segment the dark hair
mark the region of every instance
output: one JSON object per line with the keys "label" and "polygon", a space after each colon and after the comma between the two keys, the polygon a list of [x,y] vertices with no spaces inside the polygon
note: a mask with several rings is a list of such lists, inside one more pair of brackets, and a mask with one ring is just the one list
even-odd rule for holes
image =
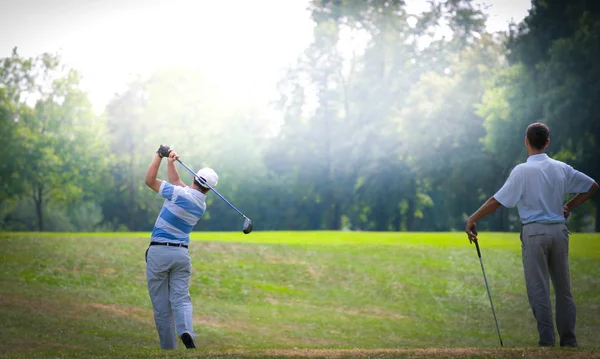
{"label": "dark hair", "polygon": [[536,149],[541,150],[545,147],[550,135],[550,131],[547,125],[540,123],[533,123],[528,126],[526,131],[526,135],[530,145]]}
{"label": "dark hair", "polygon": [[[207,193],[210,189],[201,185],[199,181],[194,177],[193,182],[197,187],[199,187],[201,192],[203,193]],[[201,178],[204,180],[206,180],[203,177]]]}

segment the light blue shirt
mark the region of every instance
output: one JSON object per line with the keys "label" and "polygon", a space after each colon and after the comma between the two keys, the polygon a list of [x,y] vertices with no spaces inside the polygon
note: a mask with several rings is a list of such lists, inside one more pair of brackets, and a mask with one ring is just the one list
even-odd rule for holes
{"label": "light blue shirt", "polygon": [[523,224],[534,223],[565,223],[563,212],[563,203],[567,194],[588,192],[594,182],[592,178],[564,163],[553,159],[545,154],[537,154],[529,157],[526,162],[516,166],[503,186],[493,197],[504,206],[511,208],[517,206],[519,215]]}
{"label": "light blue shirt", "polygon": [[161,242],[186,243],[190,242],[189,236],[194,226],[204,213],[206,209],[205,199],[206,195],[189,187],[174,186],[166,181],[162,181],[158,194],[164,198],[165,200],[155,224],[151,237],[151,241]]}

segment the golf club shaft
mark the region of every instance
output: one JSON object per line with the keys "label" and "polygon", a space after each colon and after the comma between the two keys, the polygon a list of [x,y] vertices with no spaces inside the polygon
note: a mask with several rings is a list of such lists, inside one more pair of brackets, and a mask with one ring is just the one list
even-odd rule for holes
{"label": "golf club shaft", "polygon": [[217,195],[223,200],[244,218],[248,218],[232,204],[226,199],[217,191],[205,181],[196,175],[196,173],[189,167],[184,163],[181,160],[177,159],[178,162],[182,165],[191,173],[192,173],[195,178],[201,183],[205,185],[209,188]]}
{"label": "golf club shaft", "polygon": [[496,315],[489,287],[486,276],[479,246],[477,240],[475,240],[476,247],[481,267],[486,287],[487,292],[490,302],[495,322],[499,339],[501,346],[503,346],[503,344],[500,332]]}

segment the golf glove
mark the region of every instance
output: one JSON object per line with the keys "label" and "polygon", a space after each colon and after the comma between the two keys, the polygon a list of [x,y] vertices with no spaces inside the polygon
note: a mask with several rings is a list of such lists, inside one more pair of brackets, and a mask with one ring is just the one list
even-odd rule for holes
{"label": "golf glove", "polygon": [[169,146],[166,146],[160,145],[159,149],[157,150],[157,154],[158,154],[160,158],[168,157],[171,150]]}

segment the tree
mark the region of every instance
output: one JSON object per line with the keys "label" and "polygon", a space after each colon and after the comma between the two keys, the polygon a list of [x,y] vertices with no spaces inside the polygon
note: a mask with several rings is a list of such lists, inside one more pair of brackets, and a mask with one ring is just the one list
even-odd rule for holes
{"label": "tree", "polygon": [[[525,67],[518,65],[498,69],[494,72],[494,76],[487,81],[487,87],[480,102],[477,106],[477,114],[483,118],[486,135],[483,139],[484,149],[490,154],[489,159],[497,176],[490,178],[490,183],[496,191],[502,186],[514,167],[526,159],[527,153],[524,145],[525,129],[540,110],[539,103],[531,97],[533,82],[528,81],[530,74]],[[505,209],[501,208],[496,215],[498,226],[494,227],[495,230],[508,230],[514,224],[510,223]]]}
{"label": "tree", "polygon": [[18,198],[25,190],[24,182],[19,170],[24,166],[22,157],[14,155],[23,153],[23,142],[18,133],[21,119],[27,112],[28,108],[24,105],[22,96],[31,85],[27,75],[31,66],[30,62],[19,57],[16,48],[10,57],[0,59],[0,140],[6,148],[10,148],[13,155],[7,156],[0,164],[0,217],[12,210]]}
{"label": "tree", "polygon": [[[438,225],[442,228],[453,228],[461,219],[464,209],[454,217],[446,216],[440,221],[430,218],[422,218],[433,201],[426,191],[456,193],[456,187],[463,187],[461,170],[468,162],[459,158],[472,158],[482,147],[477,141],[484,136],[483,122],[472,106],[482,98],[485,77],[503,58],[499,40],[483,33],[484,14],[469,1],[432,2],[430,11],[417,18],[416,24],[411,25],[402,1],[315,1],[310,4],[315,24],[315,40],[296,67],[289,73],[281,102],[285,120],[281,133],[272,143],[266,165],[300,186],[308,196],[314,198],[313,211],[321,213],[318,217],[335,219],[315,228],[340,228],[342,218],[355,227],[379,230],[413,230]],[[454,34],[450,39],[433,40],[423,48],[423,44],[445,20]],[[350,54],[340,52],[349,34],[366,40],[364,47],[357,48]],[[435,128],[440,121],[455,129],[442,136],[423,130],[428,127]],[[440,157],[439,161],[423,167],[423,163],[433,159],[432,153],[447,150],[446,145],[453,150]],[[441,188],[443,170],[452,170],[454,181]],[[423,149],[422,143],[432,143],[431,148]],[[465,65],[458,64],[462,55],[466,58]],[[427,113],[421,112],[423,108],[436,109]],[[455,203],[465,203],[457,196]],[[447,161],[450,156],[458,160]],[[447,71],[461,72],[455,75]]]}
{"label": "tree", "polygon": [[[160,144],[168,145],[177,150],[186,164],[196,170],[206,166],[213,167],[220,176],[218,190],[250,216],[260,203],[253,199],[257,189],[249,187],[260,186],[262,179],[262,147],[269,125],[262,108],[245,103],[233,103],[212,84],[198,70],[181,68],[162,68],[145,78],[139,78],[131,83],[125,91],[115,96],[108,105],[106,111],[112,148],[118,149],[119,155],[112,163],[111,167],[113,192],[107,195],[102,203],[104,218],[114,228],[126,226],[129,230],[151,230],[155,220],[161,199],[145,187],[144,176],[152,156]],[[207,211],[196,228],[219,230],[237,230],[237,214],[209,193]],[[192,177],[183,167],[179,167],[181,179],[191,185]],[[166,163],[163,163],[159,178],[166,180]]]}
{"label": "tree", "polygon": [[456,229],[463,225],[465,217],[481,201],[481,197],[489,193],[490,187],[485,185],[494,177],[493,158],[486,153],[480,140],[485,136],[484,120],[477,112],[475,106],[482,98],[487,81],[503,60],[501,43],[490,35],[485,35],[471,47],[463,50],[462,61],[451,65],[445,75],[432,72],[423,74],[407,99],[407,103],[396,118],[401,132],[407,134],[403,139],[403,152],[417,175],[420,182],[428,184],[430,197],[434,199],[433,204],[444,208],[428,214],[437,216],[428,220],[428,224],[441,230]]}
{"label": "tree", "polygon": [[[50,203],[68,205],[83,199],[98,198],[92,194],[102,192],[93,190],[100,187],[103,178],[105,149],[103,139],[103,123],[98,121],[86,96],[79,87],[80,77],[76,71],[62,66],[58,55],[44,54],[34,58],[21,58],[15,49],[11,57],[3,60],[2,82],[9,96],[4,99],[5,106],[14,118],[14,124],[10,124],[10,129],[18,140],[15,146],[20,152],[16,163],[21,165],[16,175],[12,174],[10,183],[19,196],[33,199],[37,221],[37,226],[40,231],[44,231],[44,207]],[[86,189],[89,195],[83,194]]]}
{"label": "tree", "polygon": [[[600,55],[600,3],[592,1],[578,0],[566,2],[556,0],[550,1],[534,0],[529,16],[517,28],[513,28],[508,46],[510,53],[510,59],[513,64],[523,64],[528,75],[526,79],[520,78],[516,81],[531,81],[527,97],[534,105],[535,111],[526,117],[529,123],[536,121],[542,121],[548,124],[553,135],[549,152],[569,162],[596,179],[600,177],[600,166],[596,160],[600,152],[597,145],[600,126],[598,119],[600,86],[597,79],[600,75],[600,65],[597,60]],[[600,231],[600,200],[594,199],[596,206],[596,231]],[[520,105],[523,99],[516,98],[510,102],[513,112],[524,110]]]}

